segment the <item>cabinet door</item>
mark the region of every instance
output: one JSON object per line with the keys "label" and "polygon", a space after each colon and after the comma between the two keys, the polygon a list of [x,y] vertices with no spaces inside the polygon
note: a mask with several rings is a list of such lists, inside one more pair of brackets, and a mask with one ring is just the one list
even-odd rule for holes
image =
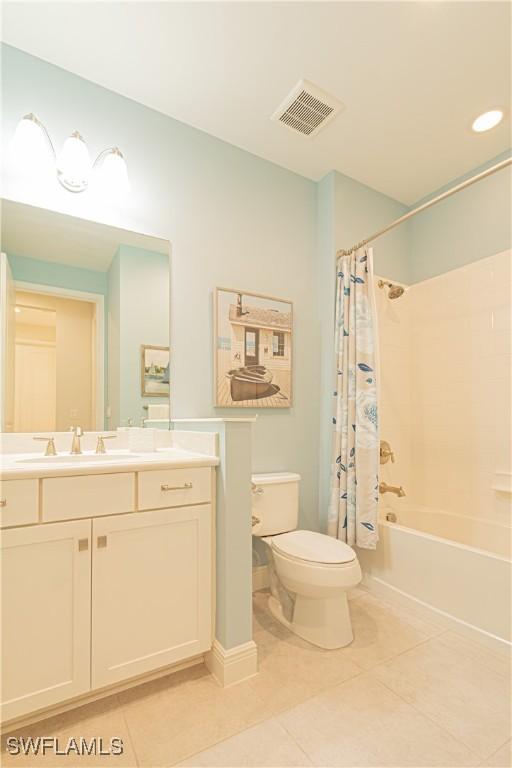
{"label": "cabinet door", "polygon": [[92,687],[100,687],[156,669],[202,652],[211,647],[211,505],[192,506],[93,519]]}
{"label": "cabinet door", "polygon": [[4,530],[1,535],[2,654],[1,685],[2,717],[6,720],[46,707],[90,690],[90,667],[91,521],[87,520]]}

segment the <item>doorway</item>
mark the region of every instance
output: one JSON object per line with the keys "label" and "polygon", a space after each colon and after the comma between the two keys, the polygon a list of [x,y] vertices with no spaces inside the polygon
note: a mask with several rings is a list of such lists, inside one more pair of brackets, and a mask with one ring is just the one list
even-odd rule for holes
{"label": "doorway", "polygon": [[15,295],[14,416],[14,432],[38,432],[67,431],[70,427],[79,424],[85,430],[95,429],[96,383],[95,337],[96,333],[96,306],[93,302],[24,290],[17,290]]}
{"label": "doorway", "polygon": [[259,364],[259,329],[247,327],[245,327],[244,359],[244,363],[246,366]]}

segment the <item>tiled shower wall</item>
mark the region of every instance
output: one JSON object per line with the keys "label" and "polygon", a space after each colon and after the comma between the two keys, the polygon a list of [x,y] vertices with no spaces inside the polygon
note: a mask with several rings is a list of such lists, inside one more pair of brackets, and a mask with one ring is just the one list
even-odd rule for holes
{"label": "tiled shower wall", "polygon": [[413,285],[401,298],[390,301],[383,290],[377,289],[381,359],[381,438],[390,441],[397,460],[382,467],[381,480],[404,486],[408,497],[397,502],[510,524],[510,494],[492,487],[511,474],[511,299],[512,293],[511,254],[509,250]]}

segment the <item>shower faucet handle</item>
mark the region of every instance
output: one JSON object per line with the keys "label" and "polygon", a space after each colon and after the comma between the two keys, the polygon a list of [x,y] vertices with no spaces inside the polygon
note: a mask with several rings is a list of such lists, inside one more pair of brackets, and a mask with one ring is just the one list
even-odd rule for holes
{"label": "shower faucet handle", "polygon": [[393,464],[395,461],[395,457],[390,445],[387,441],[381,439],[380,444],[380,463],[383,464],[387,463],[390,458]]}

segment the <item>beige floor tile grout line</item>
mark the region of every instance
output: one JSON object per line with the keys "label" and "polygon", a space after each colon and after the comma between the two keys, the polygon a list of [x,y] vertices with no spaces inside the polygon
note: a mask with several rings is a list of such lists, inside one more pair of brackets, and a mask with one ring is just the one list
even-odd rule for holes
{"label": "beige floor tile grout line", "polygon": [[511,744],[511,753],[512,755],[512,750],[511,737],[509,737],[495,750],[490,754],[486,756],[486,757],[482,759],[486,761],[493,757],[502,749],[509,744]]}
{"label": "beige floor tile grout line", "polygon": [[125,725],[129,740],[130,745],[134,755],[136,764],[134,768],[139,768],[140,766],[139,756],[135,747],[135,744],[126,715],[125,708],[121,701],[119,700],[118,696],[118,705],[121,710],[121,714]]}
{"label": "beige floor tile grout line", "polygon": [[[279,725],[285,732],[292,741],[306,757],[311,766],[315,766],[315,764],[312,757],[302,746],[295,738],[291,732],[287,729],[285,724],[278,720]],[[350,679],[354,679],[359,676],[357,675]]]}
{"label": "beige floor tile grout line", "polygon": [[[432,623],[432,628],[440,630],[390,657],[374,664],[370,668],[365,668],[351,658],[346,657],[357,671],[345,680],[326,684],[301,700],[289,705],[285,705],[268,715],[263,715],[244,727],[219,740],[207,745],[203,748],[181,756],[178,760],[167,765],[176,765],[181,762],[192,758],[264,723],[275,721],[286,733],[311,764],[314,764],[311,757],[296,740],[281,721],[280,716],[325,693],[366,675],[383,686],[419,714],[459,744],[463,746],[478,760],[479,764],[493,755],[507,744],[507,740],[489,755],[482,757],[464,742],[454,736],[442,726],[437,723],[427,714],[394,690],[374,674],[374,670],[392,662],[404,655],[434,640],[441,638],[449,632],[464,640],[464,636],[453,630],[437,627]],[[136,761],[136,768],[140,768],[141,764],[133,735],[130,728],[126,714],[126,706],[117,698],[118,706],[120,707],[131,747]],[[408,618],[413,619],[417,617],[400,607],[398,611],[401,615],[404,622],[409,623]],[[373,594],[369,591],[352,598],[350,602],[356,602]],[[394,604],[381,601],[391,608],[395,608]],[[268,634],[273,634],[267,630],[263,630]]]}
{"label": "beige floor tile grout line", "polygon": [[[311,756],[303,749],[279,718],[283,714],[335,688],[340,687],[360,677],[368,675],[383,686],[435,726],[468,750],[480,762],[492,756],[482,757],[464,742],[454,736],[417,707],[391,688],[384,682],[372,674],[374,669],[391,662],[403,655],[447,634],[450,630],[444,628],[437,633],[424,639],[386,659],[376,663],[367,669],[362,667],[350,658],[351,662],[359,671],[343,681],[326,685],[303,699],[288,706],[278,709],[269,716],[263,716],[257,719],[249,725],[197,751],[184,755],[178,760],[172,763],[174,766],[219,745],[264,723],[276,720],[310,762],[312,762]],[[132,748],[139,768],[140,764],[139,758],[124,710],[124,705],[120,704],[123,710],[123,715]],[[507,740],[492,753],[498,752],[507,742]],[[367,595],[361,595],[352,600],[358,600]],[[401,611],[407,617],[407,612]]]}
{"label": "beige floor tile grout line", "polygon": [[471,747],[465,742],[455,736],[443,726],[438,723],[430,717],[427,713],[423,712],[420,708],[393,689],[383,681],[377,678],[373,678],[410,707],[416,712],[427,720],[460,745],[469,751],[478,761],[478,765],[487,758],[480,755]]}

